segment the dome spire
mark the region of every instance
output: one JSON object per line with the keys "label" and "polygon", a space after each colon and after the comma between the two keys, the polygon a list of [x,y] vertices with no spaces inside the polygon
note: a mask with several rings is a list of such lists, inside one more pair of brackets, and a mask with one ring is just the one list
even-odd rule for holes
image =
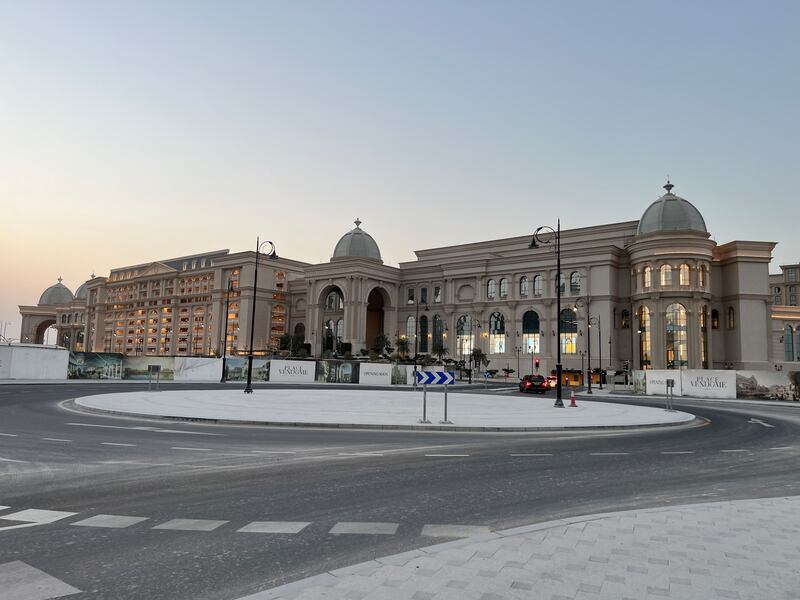
{"label": "dome spire", "polygon": [[60,275],[57,279],[58,283],[61,284],[63,280],[63,279]]}
{"label": "dome spire", "polygon": [[662,187],[668,192],[666,193],[671,193],[671,192],[674,187],[674,185],[670,183],[669,175],[667,175],[667,183]]}
{"label": "dome spire", "polygon": [[359,228],[362,221],[357,217],[354,223],[356,226],[356,228]]}

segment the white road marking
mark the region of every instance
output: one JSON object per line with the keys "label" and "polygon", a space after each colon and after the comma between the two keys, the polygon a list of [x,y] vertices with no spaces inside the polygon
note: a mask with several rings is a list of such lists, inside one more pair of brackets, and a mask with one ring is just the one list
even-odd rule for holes
{"label": "white road marking", "polygon": [[339,456],[383,456],[383,454],[382,453],[360,452],[356,452],[354,453],[338,453]]}
{"label": "white road marking", "polygon": [[630,453],[624,452],[597,452],[595,453],[590,453],[591,456],[618,456],[627,455]]}
{"label": "white road marking", "polygon": [[553,453],[513,453],[508,456],[515,457],[544,457],[553,456]]}
{"label": "white road marking", "polygon": [[123,443],[103,442],[102,441],[101,445],[115,446],[130,447],[136,447],[137,445],[138,444]]}
{"label": "white road marking", "polygon": [[252,450],[251,453],[262,454],[274,454],[283,455],[296,454],[296,452],[294,451],[268,451],[256,450]]}
{"label": "white road marking", "polygon": [[468,457],[471,455],[467,454],[426,454],[423,456],[428,457]]}
{"label": "white road marking", "polygon": [[768,428],[775,428],[773,427],[775,426],[765,422],[760,420],[761,419],[749,418],[751,419],[747,422],[753,424],[758,424]]}
{"label": "white road marking", "polygon": [[192,435],[225,436],[220,433],[203,432],[165,429],[156,427],[138,426],[119,426],[99,424],[67,422],[66,425],[74,426],[108,428],[163,433],[172,433]]}
{"label": "white road marking", "polygon": [[695,452],[693,451],[663,451],[659,453],[665,455],[679,455],[692,454]]}
{"label": "white road marking", "polygon": [[745,449],[724,449],[719,451],[719,452],[726,453],[734,453],[749,452],[749,450]]}
{"label": "white road marking", "polygon": [[425,524],[422,530],[421,536],[456,538],[464,538],[487,533],[491,531],[489,527],[485,526],[455,525],[435,524]]}
{"label": "white road marking", "polygon": [[394,535],[400,525],[396,523],[376,522],[339,522],[328,532],[331,534],[363,534],[386,535]]}
{"label": "white road marking", "polygon": [[0,436],[9,437],[15,437],[19,436],[17,434],[1,433],[0,432]]}
{"label": "white road marking", "polygon": [[80,593],[81,591],[54,577],[21,561],[13,561],[0,565],[0,587],[3,591],[3,598],[33,600],[48,600]]}
{"label": "white road marking", "polygon": [[27,463],[28,461],[19,460],[2,457],[0,457],[0,462],[22,463]]}
{"label": "white road marking", "polygon": [[12,521],[18,521],[23,522],[22,524],[0,527],[0,531],[29,527],[48,524],[78,514],[73,512],[58,511],[34,509],[27,509],[6,515],[0,516],[0,519]]}
{"label": "white road marking", "polygon": [[125,528],[149,519],[145,517],[137,517],[101,514],[76,522],[70,524],[76,526],[110,528]]}
{"label": "white road marking", "polygon": [[189,531],[212,531],[229,522],[228,521],[220,520],[188,519],[174,519],[153,527],[155,529]]}
{"label": "white road marking", "polygon": [[789,450],[793,449],[793,446],[785,446],[783,447],[776,447],[768,448],[771,450]]}
{"label": "white road marking", "polygon": [[5,510],[11,508],[8,506],[0,505],[0,511]]}
{"label": "white road marking", "polygon": [[255,533],[288,534],[296,534],[312,523],[308,522],[293,522],[271,521],[255,521],[241,528],[236,532]]}
{"label": "white road marking", "polygon": [[68,442],[70,443],[74,440],[69,439],[53,438],[43,438],[41,439],[46,441],[63,442]]}
{"label": "white road marking", "polygon": [[211,451],[211,449],[209,448],[184,447],[171,447],[172,450],[176,450],[197,451]]}

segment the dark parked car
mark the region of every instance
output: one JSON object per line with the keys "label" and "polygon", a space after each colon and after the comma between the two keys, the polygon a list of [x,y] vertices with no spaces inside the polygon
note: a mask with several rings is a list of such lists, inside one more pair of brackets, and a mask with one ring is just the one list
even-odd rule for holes
{"label": "dark parked car", "polygon": [[544,376],[536,374],[534,375],[525,375],[520,382],[519,387],[521,392],[535,392],[544,394],[548,389],[548,383]]}

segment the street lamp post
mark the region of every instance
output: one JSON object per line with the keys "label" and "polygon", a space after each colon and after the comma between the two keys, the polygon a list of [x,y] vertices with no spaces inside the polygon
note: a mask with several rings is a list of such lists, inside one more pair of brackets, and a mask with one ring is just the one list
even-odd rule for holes
{"label": "street lamp post", "polygon": [[[407,303],[409,305],[415,305],[415,322],[414,345],[414,381],[413,386],[417,387],[417,365],[418,343],[419,321],[419,303],[414,299],[409,299]],[[429,308],[426,302],[424,311],[428,312]]]}
{"label": "street lamp post", "polygon": [[599,357],[599,389],[602,390],[603,388],[603,380],[602,357],[602,336],[601,331],[600,314],[596,318],[596,322],[598,329],[598,335]]}
{"label": "street lamp post", "polygon": [[257,283],[259,259],[260,252],[263,245],[269,244],[270,252],[266,255],[269,259],[274,260],[278,258],[274,244],[270,241],[260,242],[260,238],[257,237],[257,241],[255,261],[255,267],[253,289],[253,297],[251,311],[251,319],[249,337],[249,344],[247,381],[244,393],[253,393],[252,382],[253,348],[253,342],[255,319],[257,295]]}
{"label": "street lamp post", "polygon": [[232,278],[229,277],[226,295],[225,312],[225,325],[223,335],[222,371],[220,383],[226,383],[227,379],[226,363],[227,355],[227,346],[228,328],[229,312],[230,296],[233,290],[233,285]]}
{"label": "street lamp post", "polygon": [[592,325],[599,325],[599,317],[592,317],[589,310],[588,297],[587,299],[581,298],[576,299],[575,310],[579,307],[585,307],[587,310],[587,369],[589,374],[588,383],[587,394],[592,394],[592,379],[593,377],[591,361],[591,329]]}
{"label": "street lamp post", "polygon": [[[557,361],[556,365],[557,387],[556,385],[557,396],[554,407],[564,407],[562,396],[562,379],[561,346],[561,286],[562,282],[561,267],[560,242],[560,219],[557,220],[557,229],[547,226],[541,226],[537,228],[533,234],[529,247],[533,249],[538,248],[539,245],[554,244],[557,262],[557,283],[556,287],[557,295]],[[546,239],[541,236],[547,233],[554,234]]]}

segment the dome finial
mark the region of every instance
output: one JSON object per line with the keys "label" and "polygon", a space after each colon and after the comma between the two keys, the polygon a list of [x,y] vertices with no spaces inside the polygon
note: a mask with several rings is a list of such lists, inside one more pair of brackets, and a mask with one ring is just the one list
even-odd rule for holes
{"label": "dome finial", "polygon": [[60,275],[57,279],[57,280],[59,284],[62,283],[63,279]]}
{"label": "dome finial", "polygon": [[356,228],[359,228],[362,221],[357,217],[354,223],[356,226]]}
{"label": "dome finial", "polygon": [[666,193],[671,193],[672,189],[673,189],[674,185],[670,183],[669,175],[667,175],[667,183],[662,187],[668,192]]}

